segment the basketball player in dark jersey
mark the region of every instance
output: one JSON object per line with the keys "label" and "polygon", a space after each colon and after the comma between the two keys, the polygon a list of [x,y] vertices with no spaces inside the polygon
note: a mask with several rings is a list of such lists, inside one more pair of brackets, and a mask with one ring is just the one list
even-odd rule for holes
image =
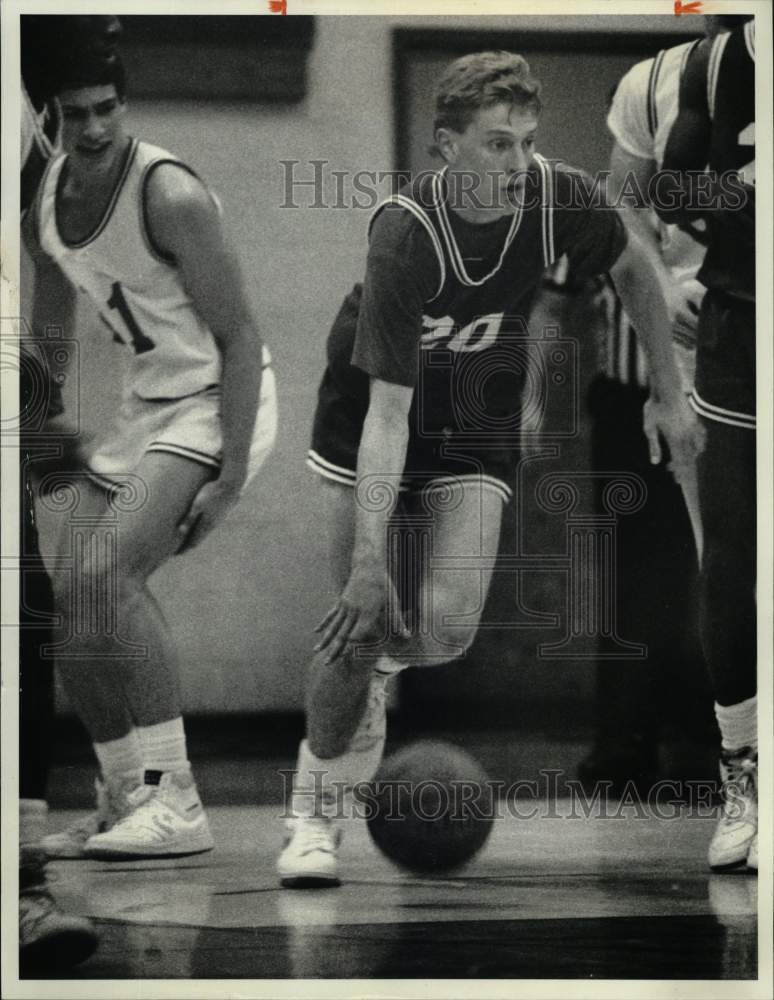
{"label": "basketball player in dark jersey", "polygon": [[[577,187],[586,183],[580,172],[547,163],[533,151],[540,110],[539,86],[522,57],[503,52],[469,55],[453,63],[439,84],[434,138],[447,169],[420,177],[378,210],[372,222],[365,280],[346,300],[329,336],[327,368],[321,386],[309,462],[327,484],[332,532],[331,552],[342,595],[322,623],[308,699],[307,738],[301,745],[286,844],[278,863],[281,882],[290,887],[338,883],[335,854],[342,829],[335,824],[336,790],[373,777],[384,747],[384,681],[406,665],[436,665],[463,656],[475,636],[497,553],[503,505],[511,497],[525,377],[534,375],[525,318],[545,268],[566,252],[578,274],[591,275],[610,270],[629,311],[641,327],[654,378],[648,419],[653,458],[659,459],[658,430],[667,438],[676,471],[692,461],[700,445],[698,426],[681,391],[670,344],[668,316],[655,274],[637,239],[628,239],[617,213],[603,205],[582,208]],[[421,574],[418,625],[407,630],[385,540],[400,497],[403,510],[426,513],[432,522],[432,555],[440,564]],[[537,377],[526,411],[546,392],[553,373]]]}
{"label": "basketball player in dark jersey", "polygon": [[[48,888],[44,854],[40,847],[46,824],[46,791],[54,714],[53,663],[41,655],[41,648],[51,642],[51,631],[45,620],[54,616],[52,586],[40,554],[34,507],[34,490],[46,472],[79,463],[77,440],[51,438],[49,422],[62,413],[61,390],[49,367],[46,352],[27,353],[23,347],[20,377],[21,428],[20,452],[22,498],[20,608],[20,732],[19,753],[20,905],[19,942],[20,973],[29,976],[76,965],[94,951],[98,939],[88,919],[60,912]],[[46,16],[26,15],[21,18],[21,150],[20,205],[22,220],[31,206],[48,163],[58,148],[61,117],[54,95],[64,74],[71,72],[70,66],[89,60],[107,63],[114,59],[122,25],[115,16]],[[58,444],[55,458],[42,458],[51,452],[51,443]]]}
{"label": "basketball player in dark jersey", "polygon": [[[706,449],[699,460],[699,500],[704,532],[704,550],[700,589],[700,625],[703,650],[709,668],[722,743],[720,769],[724,790],[724,808],[709,848],[709,865],[718,871],[746,865],[757,870],[757,666],[756,662],[755,255],[755,23],[749,19],[739,28],[702,43],[688,62],[680,93],[680,112],[668,140],[663,163],[670,207],[657,209],[665,221],[681,223],[695,231],[699,218],[706,222],[707,253],[697,278],[707,287],[699,318],[696,379],[692,402],[706,429]],[[716,200],[709,207],[691,196],[689,172],[702,172],[707,164]]]}

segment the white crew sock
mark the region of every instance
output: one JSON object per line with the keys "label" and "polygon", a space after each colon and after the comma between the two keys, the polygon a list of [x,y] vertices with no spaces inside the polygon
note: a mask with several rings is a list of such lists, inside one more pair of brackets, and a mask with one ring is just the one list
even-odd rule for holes
{"label": "white crew sock", "polygon": [[394,676],[398,673],[406,668],[407,666],[390,657],[386,656],[382,656],[378,658],[374,667],[374,673],[388,678]]}
{"label": "white crew sock", "polygon": [[30,799],[19,799],[19,839],[20,847],[34,848],[40,845],[45,833],[47,818],[47,804],[44,800]]}
{"label": "white crew sock", "polygon": [[144,769],[164,772],[177,771],[189,768],[185,735],[182,716],[171,720],[149,726],[138,727],[137,731],[142,754]]}
{"label": "white crew sock", "polygon": [[307,816],[320,814],[340,818],[351,815],[351,789],[359,783],[372,781],[382,760],[386,736],[385,686],[388,679],[403,669],[403,665],[382,656],[377,662],[371,681],[366,709],[345,753],[333,758],[318,758],[311,750],[306,739],[301,742],[293,792],[292,811],[294,815]]}
{"label": "white crew sock", "polygon": [[731,706],[722,706],[715,702],[715,713],[721,734],[721,744],[723,749],[731,752],[736,751],[748,746],[757,750],[757,695],[749,699]]}
{"label": "white crew sock", "polygon": [[99,763],[102,776],[106,783],[111,783],[116,779],[130,773],[143,771],[143,758],[137,730],[132,729],[127,735],[118,739],[94,744],[94,749]]}

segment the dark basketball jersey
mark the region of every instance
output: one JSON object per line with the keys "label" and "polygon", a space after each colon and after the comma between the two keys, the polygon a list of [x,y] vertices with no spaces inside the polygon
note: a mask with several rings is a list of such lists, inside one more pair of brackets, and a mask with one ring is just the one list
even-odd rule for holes
{"label": "dark basketball jersey", "polygon": [[709,287],[718,289],[746,298],[755,297],[755,74],[754,19],[732,32],[720,35],[714,40],[707,67],[707,97],[711,128],[710,147],[708,161],[710,170],[720,175],[730,171],[738,172],[747,196],[744,205],[737,209],[730,208],[711,214],[708,221],[710,241],[705,261],[698,277]]}
{"label": "dark basketball jersey", "polygon": [[748,21],[734,31],[719,35],[713,40],[706,66],[707,110],[711,124],[707,161],[710,170],[721,177],[733,171],[743,183],[746,197],[743,205],[711,212],[707,218],[709,244],[699,279],[708,287],[750,300],[755,299],[755,21]]}
{"label": "dark basketball jersey", "polygon": [[[620,254],[627,238],[616,212],[602,205],[586,205],[580,191],[588,191],[584,174],[537,157],[520,207],[510,216],[479,226],[464,221],[447,205],[448,191],[444,172],[422,175],[378,208],[372,220],[372,233],[384,212],[400,209],[399,224],[404,229],[394,238],[392,254],[403,253],[403,272],[412,288],[422,289],[416,317],[411,314],[392,326],[381,316],[374,288],[357,286],[345,301],[329,336],[327,378],[348,401],[353,416],[363,419],[368,406],[369,376],[416,388],[409,425],[414,436],[463,433],[469,441],[509,428],[518,432],[518,413],[525,380],[536,372],[534,335],[528,333],[527,322],[534,294],[544,272],[563,252],[569,255],[578,271],[590,275],[608,270]],[[378,284],[378,261],[369,254],[371,285]],[[394,310],[401,311],[400,297],[393,296]],[[377,301],[372,309],[369,295]]]}

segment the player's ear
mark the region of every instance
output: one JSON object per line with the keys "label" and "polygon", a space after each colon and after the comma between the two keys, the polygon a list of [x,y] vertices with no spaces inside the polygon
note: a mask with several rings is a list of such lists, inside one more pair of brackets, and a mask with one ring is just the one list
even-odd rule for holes
{"label": "player's ear", "polygon": [[458,149],[455,139],[456,135],[454,131],[445,127],[441,127],[436,130],[435,137],[436,146],[447,163],[452,164],[457,161]]}

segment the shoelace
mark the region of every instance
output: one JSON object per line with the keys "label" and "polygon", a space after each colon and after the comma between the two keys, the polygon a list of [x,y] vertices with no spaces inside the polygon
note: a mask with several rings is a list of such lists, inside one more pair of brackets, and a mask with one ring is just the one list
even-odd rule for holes
{"label": "shoelace", "polygon": [[[738,798],[751,796],[757,794],[757,759],[749,755],[744,757],[725,762],[726,774],[722,788],[724,814],[726,818],[736,820],[738,816],[729,817],[727,811]],[[734,808],[739,808],[735,804]]]}
{"label": "shoelace", "polygon": [[333,834],[327,823],[315,822],[308,822],[302,825],[301,841],[305,852],[316,850],[320,850],[331,853],[334,843],[334,839]]}

